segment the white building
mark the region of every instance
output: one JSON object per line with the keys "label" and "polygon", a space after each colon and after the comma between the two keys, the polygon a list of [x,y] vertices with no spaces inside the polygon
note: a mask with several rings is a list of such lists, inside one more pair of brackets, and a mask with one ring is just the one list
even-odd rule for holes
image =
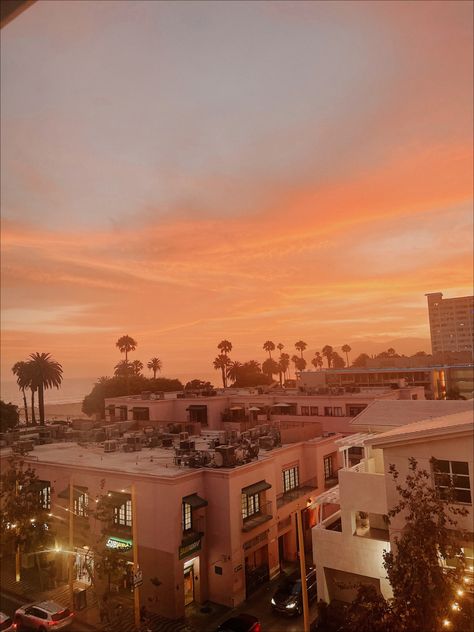
{"label": "white building", "polygon": [[[397,494],[393,481],[388,472],[389,464],[395,464],[403,481],[408,471],[409,457],[416,458],[420,466],[431,472],[431,457],[443,462],[452,474],[462,470],[456,484],[460,486],[456,491],[459,501],[469,509],[468,517],[459,520],[459,526],[473,532],[472,500],[474,496],[473,477],[474,457],[472,409],[468,402],[396,402],[379,405],[376,401],[354,421],[353,426],[360,429],[359,433],[337,441],[343,456],[344,467],[339,473],[339,485],[318,498],[316,502],[330,504],[336,511],[313,528],[313,557],[317,568],[319,597],[327,601],[334,599],[351,602],[357,589],[343,587],[363,583],[373,584],[385,598],[391,597],[391,590],[382,563],[384,550],[390,550],[390,540],[403,528],[399,515],[388,525],[386,518],[389,509],[397,503]],[[465,553],[468,565],[472,569],[473,548],[466,548]],[[358,450],[364,456],[359,463],[353,465]],[[424,420],[419,418],[428,412]]]}

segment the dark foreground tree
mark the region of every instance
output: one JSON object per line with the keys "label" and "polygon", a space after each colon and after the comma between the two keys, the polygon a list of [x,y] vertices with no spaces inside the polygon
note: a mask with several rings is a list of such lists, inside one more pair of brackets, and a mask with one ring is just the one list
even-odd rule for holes
{"label": "dark foreground tree", "polygon": [[19,421],[19,414],[18,407],[11,403],[6,403],[0,399],[0,432],[6,432],[13,429],[18,425]]}
{"label": "dark foreground tree", "polygon": [[49,389],[53,387],[60,388],[63,379],[62,375],[63,371],[61,364],[54,360],[49,353],[37,353],[30,354],[28,364],[30,372],[31,386],[32,390],[37,390],[38,394],[38,401],[40,420],[40,425],[45,425],[44,390]]}
{"label": "dark foreground tree", "polygon": [[357,597],[351,608],[346,632],[360,632],[364,630],[389,630],[393,632],[424,632],[447,629],[457,632],[467,632],[472,630],[472,603],[464,597],[463,578],[465,571],[463,548],[466,544],[466,534],[458,528],[457,518],[468,515],[466,508],[452,501],[457,500],[452,493],[452,481],[449,474],[444,474],[436,461],[432,461],[436,479],[436,489],[430,485],[431,474],[424,469],[419,469],[416,459],[411,458],[409,462],[409,471],[404,484],[398,482],[399,474],[394,465],[390,465],[390,473],[396,484],[400,502],[388,512],[390,521],[400,514],[406,520],[401,535],[393,538],[391,551],[384,551],[383,564],[393,591],[393,598],[385,603],[381,596],[361,586]]}

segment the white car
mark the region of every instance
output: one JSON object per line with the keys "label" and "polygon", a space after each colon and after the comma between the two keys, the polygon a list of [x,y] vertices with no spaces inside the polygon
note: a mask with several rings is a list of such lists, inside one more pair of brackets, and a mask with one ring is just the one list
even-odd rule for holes
{"label": "white car", "polygon": [[15,611],[14,621],[18,628],[23,628],[35,630],[39,632],[45,632],[64,629],[72,623],[74,614],[70,610],[53,601],[44,601],[25,605]]}
{"label": "white car", "polygon": [[0,612],[0,632],[15,632],[17,628],[16,624],[12,621],[14,620],[6,614],[2,612]]}

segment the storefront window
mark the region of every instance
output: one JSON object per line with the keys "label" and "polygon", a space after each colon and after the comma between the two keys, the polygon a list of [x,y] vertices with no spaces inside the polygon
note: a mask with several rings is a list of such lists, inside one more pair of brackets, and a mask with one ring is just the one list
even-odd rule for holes
{"label": "storefront window", "polygon": [[132,505],[131,500],[126,500],[124,503],[118,506],[114,507],[114,516],[113,521],[115,525],[130,527],[132,526]]}
{"label": "storefront window", "polygon": [[89,493],[85,492],[80,494],[77,498],[74,499],[74,514],[77,516],[86,517],[88,508],[88,494]]}

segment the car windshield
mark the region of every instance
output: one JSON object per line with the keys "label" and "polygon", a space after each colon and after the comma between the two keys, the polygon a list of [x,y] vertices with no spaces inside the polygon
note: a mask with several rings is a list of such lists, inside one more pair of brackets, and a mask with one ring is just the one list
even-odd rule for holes
{"label": "car windshield", "polygon": [[51,619],[54,621],[59,621],[69,616],[70,615],[70,611],[69,608],[66,608],[66,609],[60,612],[52,614]]}
{"label": "car windshield", "polygon": [[301,580],[299,579],[292,584],[291,589],[291,594],[298,594],[300,591],[301,593]]}
{"label": "car windshield", "polygon": [[7,618],[1,623],[0,624],[0,630],[5,630],[10,626],[11,626],[13,622],[11,618]]}

